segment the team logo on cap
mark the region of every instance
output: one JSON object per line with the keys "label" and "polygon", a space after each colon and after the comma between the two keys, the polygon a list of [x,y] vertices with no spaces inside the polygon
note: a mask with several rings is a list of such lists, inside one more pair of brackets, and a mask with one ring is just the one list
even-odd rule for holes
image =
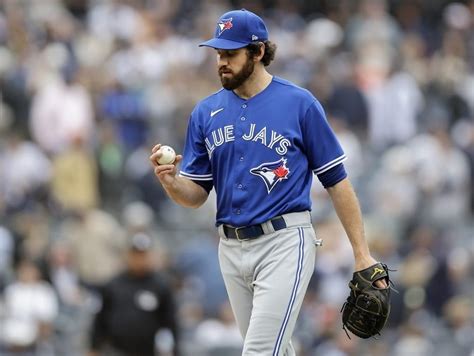
{"label": "team logo on cap", "polygon": [[219,36],[226,30],[228,30],[232,28],[233,26],[232,22],[232,18],[227,18],[229,19],[221,19],[219,23],[218,24],[219,31],[218,36]]}
{"label": "team logo on cap", "polygon": [[268,194],[275,187],[277,183],[287,179],[290,172],[289,168],[286,165],[288,159],[282,158],[279,160],[274,162],[270,162],[264,163],[250,170],[251,174],[258,176],[262,179],[266,186]]}

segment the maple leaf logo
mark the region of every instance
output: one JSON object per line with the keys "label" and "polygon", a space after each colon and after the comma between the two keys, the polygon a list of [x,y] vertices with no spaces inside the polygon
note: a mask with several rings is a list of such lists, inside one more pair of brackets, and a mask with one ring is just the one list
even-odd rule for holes
{"label": "maple leaf logo", "polygon": [[289,171],[284,166],[280,166],[273,171],[278,178],[285,178]]}
{"label": "maple leaf logo", "polygon": [[228,18],[230,19],[222,19],[218,24],[219,31],[218,36],[220,36],[223,32],[232,28],[233,26],[232,22],[232,18]]}

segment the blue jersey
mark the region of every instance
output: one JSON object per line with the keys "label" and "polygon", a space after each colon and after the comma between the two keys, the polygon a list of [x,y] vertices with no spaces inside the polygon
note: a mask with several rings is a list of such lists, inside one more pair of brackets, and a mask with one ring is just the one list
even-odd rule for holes
{"label": "blue jersey", "polygon": [[249,99],[241,99],[233,91],[221,90],[198,103],[191,115],[188,127],[180,175],[195,181],[207,181],[213,184],[217,197],[217,208],[216,225],[226,224],[238,227],[261,223],[282,214],[307,210],[311,208],[310,192],[313,174],[320,175],[343,162],[346,157],[326,119],[323,109],[315,97],[308,91],[280,78],[274,77],[272,82],[261,92]]}

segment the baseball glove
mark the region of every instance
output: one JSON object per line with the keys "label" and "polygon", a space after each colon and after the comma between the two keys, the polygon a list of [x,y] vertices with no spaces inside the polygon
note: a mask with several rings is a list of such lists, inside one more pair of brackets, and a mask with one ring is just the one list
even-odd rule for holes
{"label": "baseball glove", "polygon": [[[390,300],[391,282],[389,278],[389,269],[385,264],[377,263],[361,271],[354,272],[352,280],[349,282],[350,294],[343,306],[341,310],[343,327],[349,337],[347,330],[359,337],[364,339],[380,334],[388,318],[390,311]],[[384,289],[376,287],[373,282],[384,278],[388,286]]]}

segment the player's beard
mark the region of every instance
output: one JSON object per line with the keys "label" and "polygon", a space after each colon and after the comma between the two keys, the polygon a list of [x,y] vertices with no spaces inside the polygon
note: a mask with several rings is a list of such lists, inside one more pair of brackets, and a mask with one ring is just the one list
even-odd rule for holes
{"label": "player's beard", "polygon": [[254,70],[255,62],[251,58],[247,58],[247,60],[241,70],[237,73],[230,77],[223,77],[223,73],[225,73],[225,69],[219,69],[219,76],[223,87],[227,90],[233,90],[239,87],[250,77]]}

